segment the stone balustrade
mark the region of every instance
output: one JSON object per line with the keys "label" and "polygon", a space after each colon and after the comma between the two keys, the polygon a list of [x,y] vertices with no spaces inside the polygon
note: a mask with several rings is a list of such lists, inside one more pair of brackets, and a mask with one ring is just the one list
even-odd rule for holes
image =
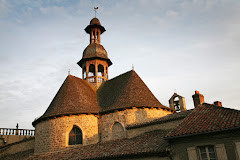
{"label": "stone balustrade", "polygon": [[35,134],[35,130],[27,129],[23,129],[9,128],[0,128],[0,135],[15,135],[30,136],[34,136]]}
{"label": "stone balustrade", "polygon": [[88,77],[86,78],[89,83],[103,82],[107,80],[107,78],[106,77],[98,76],[90,76],[92,77]]}

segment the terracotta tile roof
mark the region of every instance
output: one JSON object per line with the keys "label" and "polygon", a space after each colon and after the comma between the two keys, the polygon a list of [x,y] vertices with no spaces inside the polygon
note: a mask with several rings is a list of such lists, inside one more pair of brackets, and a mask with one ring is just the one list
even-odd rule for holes
{"label": "terracotta tile roof", "polygon": [[187,111],[177,112],[176,112],[172,114],[170,114],[160,118],[152,120],[152,121],[141,123],[137,123],[130,125],[126,126],[127,129],[132,129],[141,127],[148,126],[156,124],[159,124],[171,121],[179,120],[183,119],[193,111],[191,110],[185,110]]}
{"label": "terracotta tile roof", "polygon": [[0,157],[0,160],[24,160],[29,159],[27,158],[31,155],[33,155],[34,151],[34,149],[30,149],[30,150],[23,151],[12,154],[7,154]]}
{"label": "terracotta tile roof", "polygon": [[99,108],[97,102],[97,98],[95,90],[93,89],[87,81],[81,79],[71,75],[69,75],[65,80],[54,98],[46,111],[38,120],[38,121],[45,118],[61,115],[75,114],[84,113],[89,113],[98,114],[99,110]]}
{"label": "terracotta tile roof", "polygon": [[157,107],[171,109],[162,105],[156,98],[141,79],[134,70],[125,73],[105,82],[98,90],[97,92],[98,98],[98,103],[101,108],[101,112],[106,112],[118,109],[122,109],[134,107],[140,107],[144,106],[153,107]]}
{"label": "terracotta tile roof", "polygon": [[167,143],[165,139],[163,138],[167,133],[169,131],[159,130],[143,134],[139,136],[130,139],[126,139],[128,138],[118,140],[105,142],[92,145],[85,146],[81,146],[70,149],[57,152],[47,153],[42,155],[34,156],[30,159],[49,159],[53,160],[64,159],[80,159],[78,160],[87,159],[103,159],[120,157],[124,156],[124,157],[132,155],[142,155],[152,153],[150,154],[158,153],[159,156],[164,156],[166,153]]}
{"label": "terracotta tile roof", "polygon": [[96,58],[103,59],[107,61],[109,65],[109,67],[112,63],[110,59],[108,57],[107,51],[105,49],[101,44],[96,43],[92,43],[88,45],[85,49],[83,53],[82,59],[78,62],[79,66],[82,67],[83,62],[84,62],[89,59]]}
{"label": "terracotta tile roof", "polygon": [[180,125],[170,132],[167,136],[169,138],[185,136],[215,132],[233,129],[240,129],[240,111],[238,110],[231,109],[218,106],[204,103],[198,107],[193,110],[184,120]]}

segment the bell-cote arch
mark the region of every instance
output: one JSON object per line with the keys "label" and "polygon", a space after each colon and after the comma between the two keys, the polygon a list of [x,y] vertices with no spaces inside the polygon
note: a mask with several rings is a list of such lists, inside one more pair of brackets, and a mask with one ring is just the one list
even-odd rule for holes
{"label": "bell-cote arch", "polygon": [[181,96],[176,93],[172,94],[174,95],[169,99],[169,102],[170,108],[178,112],[186,110],[185,98]]}

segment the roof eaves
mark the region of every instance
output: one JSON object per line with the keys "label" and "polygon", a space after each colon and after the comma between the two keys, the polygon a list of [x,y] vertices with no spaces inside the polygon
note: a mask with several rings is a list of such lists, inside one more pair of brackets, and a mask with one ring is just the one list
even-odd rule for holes
{"label": "roof eaves", "polygon": [[164,107],[160,106],[162,107],[158,106],[130,106],[128,107],[120,108],[108,109],[110,110],[105,109],[105,110],[98,113],[103,114],[107,114],[112,113],[116,111],[122,111],[127,109],[140,108],[160,108],[164,110],[167,110],[174,113],[174,110],[171,109],[167,107],[163,106]]}
{"label": "roof eaves", "polygon": [[[143,127],[149,126],[157,124],[160,124],[173,121],[180,120],[186,118],[187,115],[183,115],[185,116],[181,116],[168,119],[163,119],[161,120],[159,119],[148,122],[145,123],[132,125],[126,126],[127,129],[133,129]],[[163,116],[162,118],[164,118]]]}
{"label": "roof eaves", "polygon": [[168,140],[173,139],[180,138],[193,136],[200,135],[209,134],[223,132],[227,131],[231,131],[240,129],[240,127],[236,127],[234,128],[230,128],[221,130],[213,131],[204,132],[198,133],[188,134],[176,136],[171,136],[173,137],[169,136],[165,136],[164,138],[166,139],[170,139]]}
{"label": "roof eaves", "polygon": [[32,125],[35,127],[37,123],[51,119],[54,119],[60,117],[66,116],[77,115],[84,114],[91,115],[89,114],[97,115],[100,113],[98,112],[83,112],[79,113],[74,113],[70,114],[72,113],[63,114],[59,114],[53,115],[46,117],[42,117],[42,116],[36,119],[32,122]]}

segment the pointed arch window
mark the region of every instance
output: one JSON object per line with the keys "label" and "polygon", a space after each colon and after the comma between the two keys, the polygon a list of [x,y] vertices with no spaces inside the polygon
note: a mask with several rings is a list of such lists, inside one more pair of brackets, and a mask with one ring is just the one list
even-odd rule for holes
{"label": "pointed arch window", "polygon": [[73,126],[73,127],[69,134],[69,145],[83,144],[82,143],[82,133],[81,129],[76,126]]}
{"label": "pointed arch window", "polygon": [[126,136],[125,130],[121,123],[117,122],[115,122],[112,127],[112,139],[119,139],[127,137]]}

